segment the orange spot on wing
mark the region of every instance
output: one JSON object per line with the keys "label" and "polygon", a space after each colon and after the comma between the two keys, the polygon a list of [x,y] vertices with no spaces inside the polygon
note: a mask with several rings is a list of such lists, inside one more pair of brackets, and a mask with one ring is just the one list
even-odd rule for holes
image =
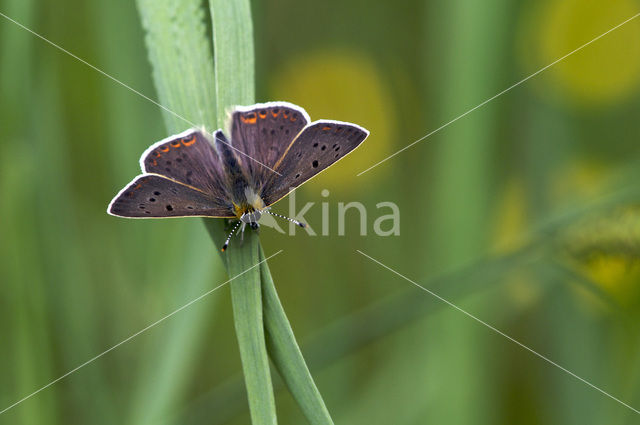
{"label": "orange spot on wing", "polygon": [[127,196],[132,197],[134,196],[134,192],[142,187],[141,183],[137,183],[136,186],[135,186],[132,188],[130,190],[127,194]]}
{"label": "orange spot on wing", "polygon": [[171,146],[176,148],[180,147],[180,140],[175,140],[170,142]]}
{"label": "orange spot on wing", "polygon": [[164,147],[160,147],[160,149],[161,151],[167,153],[165,152],[169,152],[170,148],[169,146],[162,146]]}
{"label": "orange spot on wing", "polygon": [[162,156],[160,152],[158,151],[155,152],[157,158],[160,158]]}
{"label": "orange spot on wing", "polygon": [[289,111],[285,110],[283,112],[283,117],[284,119],[288,119],[289,117]]}
{"label": "orange spot on wing", "polygon": [[157,166],[158,165],[156,160],[154,159],[152,159],[152,164],[153,166]]}
{"label": "orange spot on wing", "polygon": [[196,139],[194,135],[192,135],[191,138],[187,138],[182,140],[182,144],[185,146],[190,146],[194,144],[196,140]]}
{"label": "orange spot on wing", "polygon": [[325,131],[329,130],[332,128],[328,126],[324,126],[323,128],[322,126],[322,130]]}
{"label": "orange spot on wing", "polygon": [[267,116],[267,111],[262,110],[258,112],[258,114],[261,119],[265,119]]}
{"label": "orange spot on wing", "polygon": [[275,110],[271,110],[271,113],[274,118],[278,116],[279,114],[279,110],[276,112]]}
{"label": "orange spot on wing", "polygon": [[257,120],[256,114],[252,112],[252,113],[247,114],[245,115],[241,115],[240,117],[243,123],[248,124],[255,124]]}

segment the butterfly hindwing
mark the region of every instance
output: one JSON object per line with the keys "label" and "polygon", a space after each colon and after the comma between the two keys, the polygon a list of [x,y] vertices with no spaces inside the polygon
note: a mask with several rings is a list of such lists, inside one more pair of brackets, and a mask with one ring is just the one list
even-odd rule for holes
{"label": "butterfly hindwing", "polygon": [[157,174],[144,174],[137,177],[120,192],[111,202],[108,208],[108,213],[116,216],[132,218],[156,218],[194,216],[223,217],[234,217],[232,206],[224,201],[202,191],[190,186]]}
{"label": "butterfly hindwing", "polygon": [[293,189],[299,186],[336,162],[341,159],[363,142],[368,135],[368,131],[354,124],[335,121],[316,121],[305,128],[291,144],[279,162],[275,166],[275,170],[281,175],[272,175],[270,180],[263,186],[262,197],[267,206],[274,203],[286,195]]}
{"label": "butterfly hindwing", "polygon": [[277,162],[282,156],[291,142],[309,122],[307,113],[301,108],[295,105],[284,102],[270,102],[272,103],[259,104],[244,108],[237,108],[232,112],[230,128],[232,145],[241,152],[236,155],[246,171],[254,187],[260,187],[274,174],[272,170]]}
{"label": "butterfly hindwing", "polygon": [[158,174],[199,189],[218,198],[228,199],[228,194],[223,182],[225,181],[223,165],[208,136],[200,130],[192,129],[163,140],[154,144],[146,150],[141,159],[142,172]]}

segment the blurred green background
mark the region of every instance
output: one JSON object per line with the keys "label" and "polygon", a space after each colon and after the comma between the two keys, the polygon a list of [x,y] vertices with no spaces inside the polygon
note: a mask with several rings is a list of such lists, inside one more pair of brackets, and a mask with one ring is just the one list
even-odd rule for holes
{"label": "blurred green background", "polygon": [[[305,107],[313,119],[326,118],[357,122],[371,130],[371,137],[354,154],[296,192],[296,206],[314,202],[305,219],[320,233],[323,201],[329,204],[330,236],[282,235],[265,227],[260,235],[267,254],[285,250],[269,262],[280,296],[326,404],[338,424],[627,424],[639,422],[637,414],[460,313],[355,252],[360,249],[634,407],[640,408],[640,155],[640,19],[633,21],[360,177],[356,174],[639,12],[637,0],[453,0],[392,2],[263,0],[253,2],[258,101],[287,100]],[[110,198],[139,171],[137,159],[146,146],[166,136],[159,108],[13,24],[0,17],[0,411],[227,279],[201,220],[127,221],[104,213]],[[249,420],[227,286],[1,415],[0,424],[247,424]],[[135,2],[1,0],[0,11],[145,94],[156,97]],[[373,221],[389,211],[375,208],[382,201],[396,202],[401,211],[401,235],[380,238],[373,231]],[[359,201],[367,207],[367,236],[361,236],[358,214],[349,212],[345,237],[337,234],[337,203]],[[277,393],[278,415],[282,424],[305,423],[291,396],[279,385]],[[288,215],[287,199],[273,209]]]}

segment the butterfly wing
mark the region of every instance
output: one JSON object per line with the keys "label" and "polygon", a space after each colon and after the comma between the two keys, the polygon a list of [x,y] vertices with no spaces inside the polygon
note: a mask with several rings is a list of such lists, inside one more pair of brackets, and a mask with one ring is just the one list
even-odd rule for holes
{"label": "butterfly wing", "polygon": [[211,194],[206,193],[196,188],[157,174],[143,174],[133,179],[110,203],[107,212],[115,216],[131,218],[157,218],[195,216],[218,217],[235,217],[230,206],[220,207],[219,201],[214,199]]}
{"label": "butterfly wing", "polygon": [[234,217],[233,206],[230,201],[222,162],[205,133],[195,128],[169,137],[150,146],[143,154],[139,162],[144,174],[137,177],[118,194],[109,205],[108,212],[113,215],[125,217],[144,218],[178,217],[185,216]]}
{"label": "butterfly wing", "polygon": [[152,173],[162,175],[176,181],[196,188],[212,195],[214,199],[220,200],[219,206],[228,205],[222,201],[230,199],[226,183],[224,168],[221,160],[208,136],[203,131],[192,129],[167,138],[150,146],[142,155],[140,162],[143,173]]}
{"label": "butterfly wing", "polygon": [[367,130],[354,124],[336,121],[321,120],[317,121],[306,127],[290,145],[282,157],[275,165],[275,169],[280,175],[272,175],[263,188],[261,196],[267,206],[271,205],[299,186],[347,155],[363,142],[369,134]]}
{"label": "butterfly wing", "polygon": [[275,174],[272,170],[291,142],[310,121],[308,115],[305,110],[295,105],[285,102],[272,102],[237,108],[232,112],[230,127],[232,145],[241,152],[236,155],[241,163],[253,187],[259,188]]}

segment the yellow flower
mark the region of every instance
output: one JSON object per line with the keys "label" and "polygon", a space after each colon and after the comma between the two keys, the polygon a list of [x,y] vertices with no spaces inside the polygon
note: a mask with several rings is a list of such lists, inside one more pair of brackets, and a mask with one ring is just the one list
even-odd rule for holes
{"label": "yellow flower", "polygon": [[604,186],[606,182],[607,170],[603,164],[591,160],[575,159],[568,162],[561,168],[555,171],[552,186],[550,189],[551,201],[557,206],[568,206],[576,204],[576,202],[583,202],[592,199],[596,199],[605,191]]}
{"label": "yellow flower", "polygon": [[[355,177],[355,175],[389,153],[390,138],[396,123],[392,98],[375,64],[361,54],[343,50],[326,50],[302,54],[288,62],[277,72],[271,84],[270,97],[277,100],[286,100],[303,106],[310,115],[312,120],[323,119],[331,119],[353,122],[366,128],[372,133],[362,146],[355,151],[345,160],[332,167],[331,172],[324,173],[310,183],[324,187],[330,186],[339,189],[353,188],[357,184],[371,183],[369,179]],[[371,173],[373,178],[380,178],[390,167],[382,167],[375,173]]]}
{"label": "yellow flower", "polygon": [[[527,232],[529,224],[527,213],[527,203],[525,189],[521,179],[516,177],[509,180],[505,186],[503,194],[496,203],[493,238],[493,251],[497,254],[504,254],[516,251],[524,246],[529,242]],[[504,278],[505,288],[512,302],[520,308],[526,308],[534,304],[539,300],[541,292],[538,285],[528,271],[516,269],[508,272]]]}
{"label": "yellow flower", "polygon": [[505,253],[514,251],[524,245],[527,241],[523,239],[528,225],[527,214],[527,206],[525,188],[521,180],[517,178],[511,178],[505,186],[504,192],[497,204],[494,236],[493,247],[496,253]]}
{"label": "yellow flower", "polygon": [[639,291],[637,283],[640,276],[640,206],[633,205],[619,207],[604,213],[598,213],[579,221],[568,228],[563,235],[563,242],[575,268],[601,287],[605,292],[616,299],[623,305],[632,305],[638,302]]}
{"label": "yellow flower", "polygon": [[[640,82],[640,18],[629,22],[548,69],[535,84],[545,84],[545,95],[555,97],[558,91],[574,103],[587,106],[600,105],[607,105],[624,100],[636,92]],[[631,0],[545,0],[535,5],[536,11],[527,11],[525,41],[521,55],[526,58],[527,69],[533,71],[551,63],[638,13],[638,2]]]}

